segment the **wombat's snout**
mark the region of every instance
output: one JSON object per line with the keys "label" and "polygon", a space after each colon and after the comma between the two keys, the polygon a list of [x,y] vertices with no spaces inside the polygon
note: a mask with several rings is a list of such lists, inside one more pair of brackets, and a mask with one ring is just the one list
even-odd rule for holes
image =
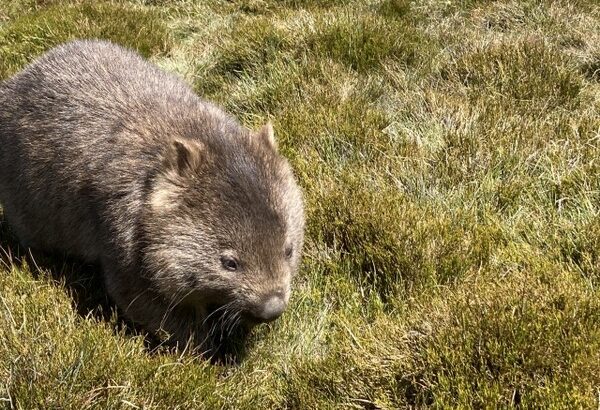
{"label": "wombat's snout", "polygon": [[286,307],[286,303],[282,294],[278,292],[279,293],[272,294],[265,298],[263,303],[258,305],[252,310],[249,313],[250,318],[253,322],[260,323],[265,323],[273,321],[278,318],[282,314]]}

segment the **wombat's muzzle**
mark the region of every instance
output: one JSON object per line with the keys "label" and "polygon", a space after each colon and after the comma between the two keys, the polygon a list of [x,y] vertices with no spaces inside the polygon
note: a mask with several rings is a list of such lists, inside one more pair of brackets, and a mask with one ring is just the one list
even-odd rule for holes
{"label": "wombat's muzzle", "polygon": [[248,317],[250,321],[257,323],[265,323],[273,321],[278,318],[282,314],[286,307],[286,303],[282,295],[276,292],[276,294],[268,296],[264,302],[248,312]]}

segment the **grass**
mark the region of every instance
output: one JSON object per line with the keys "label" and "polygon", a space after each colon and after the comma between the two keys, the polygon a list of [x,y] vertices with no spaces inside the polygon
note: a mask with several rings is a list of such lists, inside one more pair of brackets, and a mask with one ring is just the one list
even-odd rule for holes
{"label": "grass", "polygon": [[[167,51],[169,44],[168,32],[157,11],[136,7],[108,3],[84,2],[66,5],[56,2],[49,2],[48,7],[31,6],[31,12],[17,16],[0,27],[0,78],[5,78],[17,71],[32,58],[57,45],[76,38],[104,38],[137,50],[147,58],[153,54]],[[40,4],[47,4],[43,0]]]}
{"label": "grass", "polygon": [[[91,268],[63,261],[55,269],[40,271],[15,255],[0,271],[0,401],[9,408],[377,408],[452,407],[597,408],[600,388],[600,86],[598,75],[600,15],[594,1],[350,1],[118,1],[101,3],[22,0],[15,2],[0,1],[0,78],[10,75],[47,48],[73,37],[106,37],[139,50],[156,63],[184,77],[201,94],[221,104],[252,128],[272,119],[281,150],[289,158],[305,192],[308,221],[304,260],[290,308],[279,321],[256,330],[247,358],[237,366],[213,366],[195,356],[148,352],[142,336],[124,329],[100,294],[84,290],[95,287]],[[11,249],[9,231],[2,229],[2,248]]]}

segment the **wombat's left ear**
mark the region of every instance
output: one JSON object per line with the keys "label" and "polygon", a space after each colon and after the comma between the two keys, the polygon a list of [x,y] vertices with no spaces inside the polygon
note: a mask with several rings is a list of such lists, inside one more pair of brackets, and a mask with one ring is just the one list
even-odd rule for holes
{"label": "wombat's left ear", "polygon": [[268,144],[275,150],[277,150],[277,144],[275,139],[273,127],[271,122],[269,121],[261,128],[257,134],[257,137],[263,141],[263,142]]}
{"label": "wombat's left ear", "polygon": [[170,144],[164,153],[163,166],[165,170],[173,170],[181,176],[189,175],[194,173],[202,162],[203,150],[202,144],[197,141],[182,139],[174,139]]}

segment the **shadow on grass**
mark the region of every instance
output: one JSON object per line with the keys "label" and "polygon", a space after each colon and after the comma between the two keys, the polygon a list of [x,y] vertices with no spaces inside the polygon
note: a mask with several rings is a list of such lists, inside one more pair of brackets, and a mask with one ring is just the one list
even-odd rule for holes
{"label": "shadow on grass", "polygon": [[38,279],[44,276],[49,277],[64,285],[72,300],[73,307],[82,318],[93,316],[94,319],[110,322],[115,313],[117,318],[117,328],[124,327],[128,334],[133,335],[138,330],[119,313],[116,307],[110,300],[105,290],[101,274],[101,268],[97,265],[88,263],[60,254],[50,254],[45,252],[35,251],[29,248],[24,248],[11,230],[9,225],[0,212],[0,259],[5,266],[26,266],[34,278]]}
{"label": "shadow on grass", "polygon": [[[63,254],[52,254],[23,247],[4,218],[0,209],[0,265],[10,268],[11,266],[26,267],[35,279],[49,277],[62,284],[67,291],[72,300],[72,306],[79,316],[83,318],[92,317],[97,320],[109,323],[113,326],[115,334],[123,332],[128,337],[143,335],[144,339],[144,345],[149,355],[162,354],[180,354],[190,349],[176,346],[168,342],[162,341],[138,325],[127,319],[120,310],[111,300],[106,291],[103,281],[101,267],[96,264],[87,263]],[[250,342],[249,333],[241,330],[230,340],[217,340],[215,349],[210,359],[213,364],[226,365],[232,365],[239,364],[246,355]],[[202,354],[193,352],[191,354]]]}

